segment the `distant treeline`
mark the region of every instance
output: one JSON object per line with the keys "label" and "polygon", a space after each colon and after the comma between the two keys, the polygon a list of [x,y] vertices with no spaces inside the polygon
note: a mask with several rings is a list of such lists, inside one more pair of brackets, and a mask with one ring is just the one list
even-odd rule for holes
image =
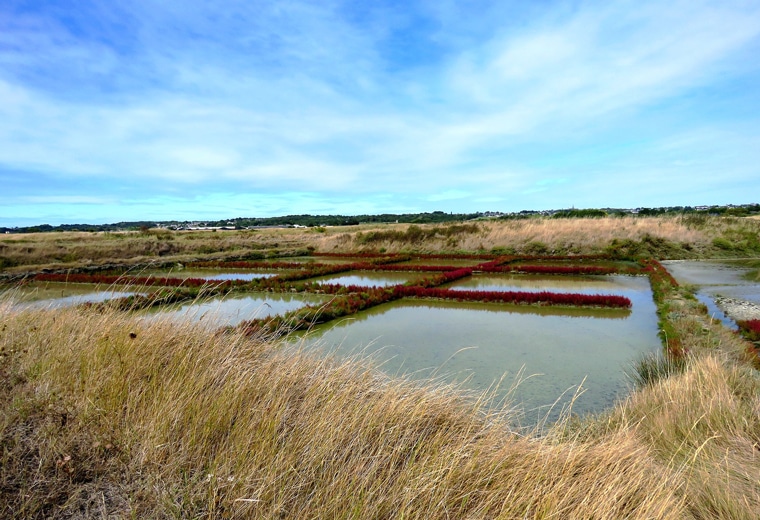
{"label": "distant treeline", "polygon": [[203,228],[228,228],[241,229],[261,227],[290,226],[318,227],[323,226],[348,226],[366,223],[407,223],[416,224],[457,222],[481,219],[526,219],[539,217],[558,218],[581,218],[631,215],[648,216],[690,214],[740,217],[745,216],[760,215],[760,204],[753,204],[714,206],[675,206],[651,208],[646,207],[630,209],[602,208],[546,210],[542,211],[525,210],[511,213],[493,212],[459,213],[448,213],[441,211],[419,213],[360,215],[349,216],[339,215],[313,215],[307,214],[260,218],[239,217],[230,219],[197,221],[140,221],[105,224],[63,224],[54,226],[47,224],[23,227],[0,227],[0,233],[19,233],[81,231],[135,231],[158,227],[174,229]]}
{"label": "distant treeline", "polygon": [[144,230],[158,226],[177,229],[202,227],[243,229],[252,227],[295,226],[315,227],[322,226],[348,226],[363,223],[440,223],[470,220],[482,217],[485,213],[447,213],[440,211],[422,213],[363,215],[348,216],[340,215],[311,215],[307,214],[260,218],[248,218],[242,217],[219,220],[179,221],[142,221],[95,225],[91,224],[65,224],[54,226],[47,224],[17,228],[0,227],[0,232],[22,233],[64,231],[131,231]]}
{"label": "distant treeline", "polygon": [[333,226],[356,225],[363,223],[439,223],[466,220],[470,220],[481,217],[484,213],[447,213],[440,211],[426,213],[392,214],[362,215],[349,216],[337,215],[312,215],[306,214],[264,218],[239,218],[208,223],[208,225],[221,226],[233,224],[238,227],[282,226],[281,225],[316,227],[316,226]]}
{"label": "distant treeline", "polygon": [[645,216],[675,215],[686,214],[695,214],[721,216],[747,216],[760,214],[760,204],[746,204],[742,205],[710,206],[676,206],[649,208],[645,207],[630,209],[607,208],[601,209],[570,209],[539,211],[531,211],[527,210],[516,213],[506,214],[499,218],[508,219],[531,218],[537,216],[542,216],[556,218],[581,218],[634,215]]}
{"label": "distant treeline", "polygon": [[154,221],[137,221],[133,222],[122,222],[107,224],[64,224],[53,226],[48,224],[44,224],[32,226],[9,228],[11,227],[0,227],[0,233],[10,232],[15,233],[55,232],[72,231],[112,231],[135,230],[146,229],[154,227],[158,224]]}

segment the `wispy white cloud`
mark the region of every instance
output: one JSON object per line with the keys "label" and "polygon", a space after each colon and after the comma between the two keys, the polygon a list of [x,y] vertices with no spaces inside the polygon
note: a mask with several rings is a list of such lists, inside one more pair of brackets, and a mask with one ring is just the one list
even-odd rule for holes
{"label": "wispy white cloud", "polygon": [[[125,185],[142,186],[134,191],[170,197],[176,209],[196,197],[214,197],[247,190],[277,199],[301,190],[314,196],[297,199],[301,207],[342,208],[405,196],[402,207],[422,210],[441,203],[460,205],[505,201],[506,208],[568,204],[581,198],[590,205],[629,204],[656,196],[647,185],[630,179],[631,173],[675,189],[687,173],[695,184],[692,196],[710,198],[717,169],[737,180],[732,192],[742,196],[757,158],[758,118],[743,106],[760,100],[751,90],[760,74],[760,65],[747,58],[760,50],[760,5],[756,2],[555,2],[543,7],[512,3],[468,7],[459,2],[413,2],[402,10],[378,2],[369,15],[344,2],[228,2],[223,10],[213,4],[139,1],[117,7],[85,3],[70,15],[52,6],[22,13],[12,5],[0,13],[0,170],[59,180],[40,197],[54,196],[68,184],[67,197],[109,197],[126,202]],[[104,193],[110,179],[123,190]],[[704,152],[720,150],[721,165]],[[702,137],[686,137],[697,127]],[[589,179],[606,189],[590,189]],[[625,184],[626,194],[613,191]]]}

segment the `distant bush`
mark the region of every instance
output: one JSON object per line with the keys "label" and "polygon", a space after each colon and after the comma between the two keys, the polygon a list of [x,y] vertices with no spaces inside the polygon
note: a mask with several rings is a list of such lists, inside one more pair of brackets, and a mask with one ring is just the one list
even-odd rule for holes
{"label": "distant bush", "polygon": [[3,269],[16,266],[17,264],[16,262],[9,258],[5,257],[0,257],[0,269]]}
{"label": "distant bush", "polygon": [[354,239],[356,243],[363,245],[385,241],[406,243],[409,244],[418,244],[426,240],[438,238],[450,238],[464,234],[475,233],[480,229],[477,224],[454,224],[446,226],[440,226],[425,228],[412,224],[405,230],[394,230],[362,232],[357,233]]}
{"label": "distant bush", "polygon": [[703,229],[706,225],[710,217],[708,215],[701,213],[691,213],[683,216],[681,220],[684,225],[689,228],[696,229]]}
{"label": "distant bush", "polygon": [[563,210],[555,212],[552,216],[552,218],[584,218],[605,217],[609,215],[606,211],[598,209],[573,209],[571,210]]}
{"label": "distant bush", "polygon": [[537,255],[541,255],[545,254],[549,252],[549,247],[544,243],[540,241],[531,241],[523,248],[525,253],[530,254]]}
{"label": "distant bush", "polygon": [[714,247],[725,250],[734,250],[734,244],[728,240],[722,237],[718,237],[712,240],[712,244]]}
{"label": "distant bush", "polygon": [[684,247],[680,244],[668,240],[662,237],[656,236],[646,233],[638,241],[630,239],[613,239],[605,249],[605,253],[615,259],[635,259],[644,257],[665,258],[677,258],[683,254]]}

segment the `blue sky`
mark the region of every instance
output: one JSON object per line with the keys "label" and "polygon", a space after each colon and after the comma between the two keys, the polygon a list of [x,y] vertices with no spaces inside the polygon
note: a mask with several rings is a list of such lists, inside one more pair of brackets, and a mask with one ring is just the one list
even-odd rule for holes
{"label": "blue sky", "polygon": [[115,222],[125,220],[181,220],[308,213],[319,214],[503,211],[576,207],[626,207],[760,202],[760,1],[468,1],[426,0],[355,2],[144,0],[121,2],[4,0],[0,5],[0,225]]}

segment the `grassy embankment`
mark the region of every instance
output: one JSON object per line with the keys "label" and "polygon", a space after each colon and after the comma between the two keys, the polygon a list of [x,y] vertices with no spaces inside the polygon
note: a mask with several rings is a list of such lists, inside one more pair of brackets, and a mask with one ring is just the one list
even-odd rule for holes
{"label": "grassy embankment", "polygon": [[529,254],[585,254],[608,252],[621,257],[643,255],[664,258],[691,258],[760,255],[759,219],[686,216],[681,218],[633,217],[571,219],[534,219],[507,221],[484,221],[445,225],[368,225],[305,229],[268,229],[244,231],[195,231],[175,232],[160,230],[141,232],[88,233],[80,232],[4,235],[0,239],[0,268],[6,272],[22,272],[30,269],[88,267],[120,263],[131,264],[184,262],[195,259],[252,259],[305,253],[310,248],[325,252],[362,250],[447,252],[472,251]]}
{"label": "grassy embankment", "polygon": [[[541,432],[514,432],[510,413],[492,411],[484,400],[474,403],[452,388],[420,385],[383,376],[358,360],[346,362],[316,358],[304,352],[279,348],[262,338],[211,334],[189,325],[141,322],[127,314],[76,309],[22,313],[0,312],[1,402],[0,516],[27,518],[64,517],[184,518],[188,517],[353,518],[757,518],[760,507],[760,380],[747,359],[747,343],[709,318],[686,290],[663,283],[657,286],[661,317],[685,358],[680,363],[651,363],[640,388],[611,410],[596,417],[565,420]],[[477,224],[485,237],[462,235],[459,240],[484,240],[487,249],[516,243],[516,235],[497,224]],[[312,234],[319,240],[299,243],[297,247],[357,241],[340,233]],[[648,231],[640,238],[617,237],[646,246],[682,243]],[[690,241],[691,249],[712,251],[714,236],[707,231]],[[590,222],[576,222],[575,233],[585,228],[595,244],[601,231]],[[431,237],[422,247],[434,250],[451,237]],[[535,234],[523,233],[518,240],[539,241]],[[554,250],[568,239],[543,243]],[[502,237],[504,242],[486,243],[487,236]],[[380,247],[396,247],[392,237]],[[611,246],[612,237],[598,249]]]}

